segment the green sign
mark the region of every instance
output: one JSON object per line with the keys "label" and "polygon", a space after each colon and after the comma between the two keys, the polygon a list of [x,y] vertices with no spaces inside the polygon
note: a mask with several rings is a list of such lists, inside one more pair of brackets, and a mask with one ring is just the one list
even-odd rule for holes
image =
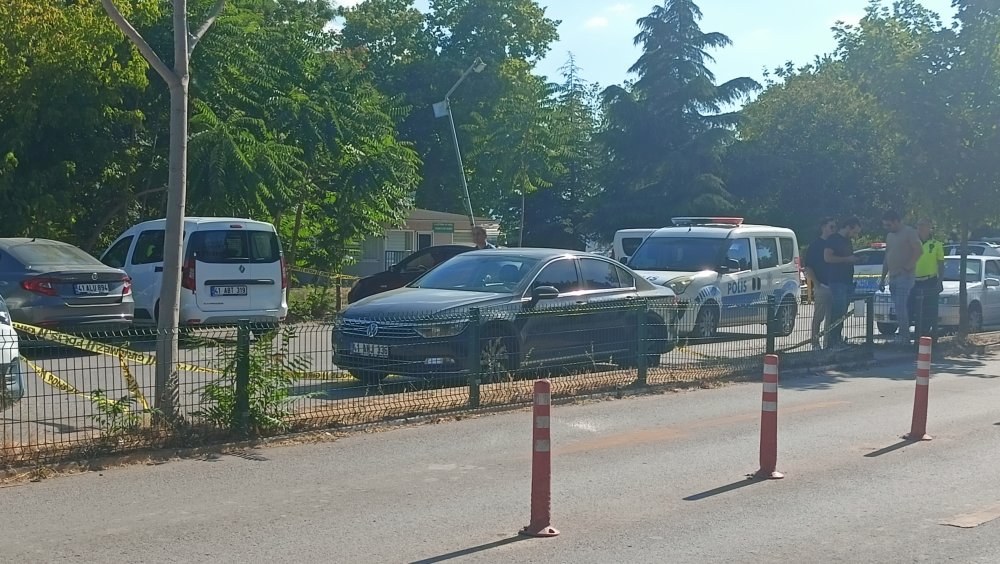
{"label": "green sign", "polygon": [[454,233],[454,223],[434,223],[431,230],[435,233]]}

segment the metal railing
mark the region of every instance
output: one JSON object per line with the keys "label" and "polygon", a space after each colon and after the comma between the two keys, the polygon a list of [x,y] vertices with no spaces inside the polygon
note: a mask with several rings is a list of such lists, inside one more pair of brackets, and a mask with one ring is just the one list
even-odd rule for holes
{"label": "metal railing", "polygon": [[[534,378],[552,378],[554,394],[565,396],[637,386],[659,386],[711,380],[759,370],[760,358],[768,352],[817,360],[811,345],[812,305],[772,302],[718,309],[721,326],[701,337],[689,334],[696,311],[687,303],[640,301],[624,305],[502,306],[428,315],[415,313],[361,318],[339,317],[334,322],[305,322],[274,327],[248,325],[183,329],[176,376],[166,390],[155,389],[155,331],[135,330],[123,333],[74,335],[23,327],[20,343],[25,396],[2,411],[0,459],[6,466],[146,447],[191,446],[223,438],[367,424],[403,417],[528,402]],[[868,352],[882,340],[874,334],[873,301],[869,295],[860,307],[841,321],[847,345]],[[795,324],[784,323],[789,307],[793,308]],[[165,396],[174,407],[170,413],[162,411]]]}
{"label": "metal railing", "polygon": [[400,262],[414,251],[385,250],[385,269],[388,270],[392,266]]}

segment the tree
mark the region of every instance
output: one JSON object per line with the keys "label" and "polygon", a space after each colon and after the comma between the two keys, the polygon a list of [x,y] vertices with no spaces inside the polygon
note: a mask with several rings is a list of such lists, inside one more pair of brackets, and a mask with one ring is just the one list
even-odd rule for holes
{"label": "tree", "polygon": [[156,407],[169,419],[176,415],[169,383],[176,382],[174,367],[178,353],[180,284],[186,193],[187,167],[188,91],[190,79],[190,57],[197,44],[205,35],[224,8],[225,0],[216,0],[200,27],[193,34],[188,28],[187,0],[172,0],[173,12],[173,55],[172,68],[161,59],[111,0],[100,0],[113,21],[134,44],[140,53],[167,84],[170,94],[170,151],[168,175],[168,190],[164,247],[163,285],[158,307],[158,333],[156,351]]}
{"label": "tree", "polygon": [[726,110],[760,87],[750,78],[737,78],[716,86],[714,76],[706,65],[714,60],[705,50],[730,45],[730,39],[723,34],[702,32],[698,24],[703,14],[691,0],[667,0],[663,5],[654,7],[651,13],[637,21],[641,31],[635,37],[635,44],[643,46],[643,54],[629,70],[638,76],[632,85],[608,87],[603,94],[603,121],[599,135],[606,152],[606,164],[603,175],[604,191],[597,200],[594,227],[606,235],[620,227],[659,226],[670,213],[719,213],[731,210],[731,198],[720,176],[722,154],[733,138],[740,113]]}

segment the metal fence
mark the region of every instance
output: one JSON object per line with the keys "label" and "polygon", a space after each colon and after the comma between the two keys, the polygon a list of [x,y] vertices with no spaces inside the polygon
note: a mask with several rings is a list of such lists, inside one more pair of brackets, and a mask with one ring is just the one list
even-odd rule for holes
{"label": "metal fence", "polygon": [[[782,323],[788,304],[754,304],[722,310],[720,326],[711,337],[698,338],[681,333],[693,312],[687,304],[640,301],[623,305],[524,308],[519,305],[474,309],[446,314],[383,315],[291,324],[276,328],[248,326],[188,329],[180,332],[180,351],[172,380],[157,395],[154,356],[158,334],[141,330],[112,334],[67,335],[23,326],[20,344],[25,396],[0,412],[1,462],[7,466],[150,447],[193,446],[227,437],[356,426],[420,415],[528,403],[533,378],[552,378],[554,395],[566,396],[638,386],[675,386],[757,372],[767,351],[818,359],[810,344],[811,304],[793,304],[794,324]],[[882,341],[873,332],[873,302],[869,296],[855,303],[842,325],[848,346],[865,352]]]}

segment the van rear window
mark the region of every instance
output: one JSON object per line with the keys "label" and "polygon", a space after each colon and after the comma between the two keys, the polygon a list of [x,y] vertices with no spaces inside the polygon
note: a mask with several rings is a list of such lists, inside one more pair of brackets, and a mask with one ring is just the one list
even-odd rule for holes
{"label": "van rear window", "polygon": [[280,261],[281,252],[280,245],[275,233],[270,231],[214,230],[192,232],[188,245],[188,253],[196,255],[199,262],[214,263],[271,263]]}
{"label": "van rear window", "polygon": [[645,238],[641,237],[623,237],[621,240],[622,249],[624,253],[624,256],[630,256],[634,254]]}

